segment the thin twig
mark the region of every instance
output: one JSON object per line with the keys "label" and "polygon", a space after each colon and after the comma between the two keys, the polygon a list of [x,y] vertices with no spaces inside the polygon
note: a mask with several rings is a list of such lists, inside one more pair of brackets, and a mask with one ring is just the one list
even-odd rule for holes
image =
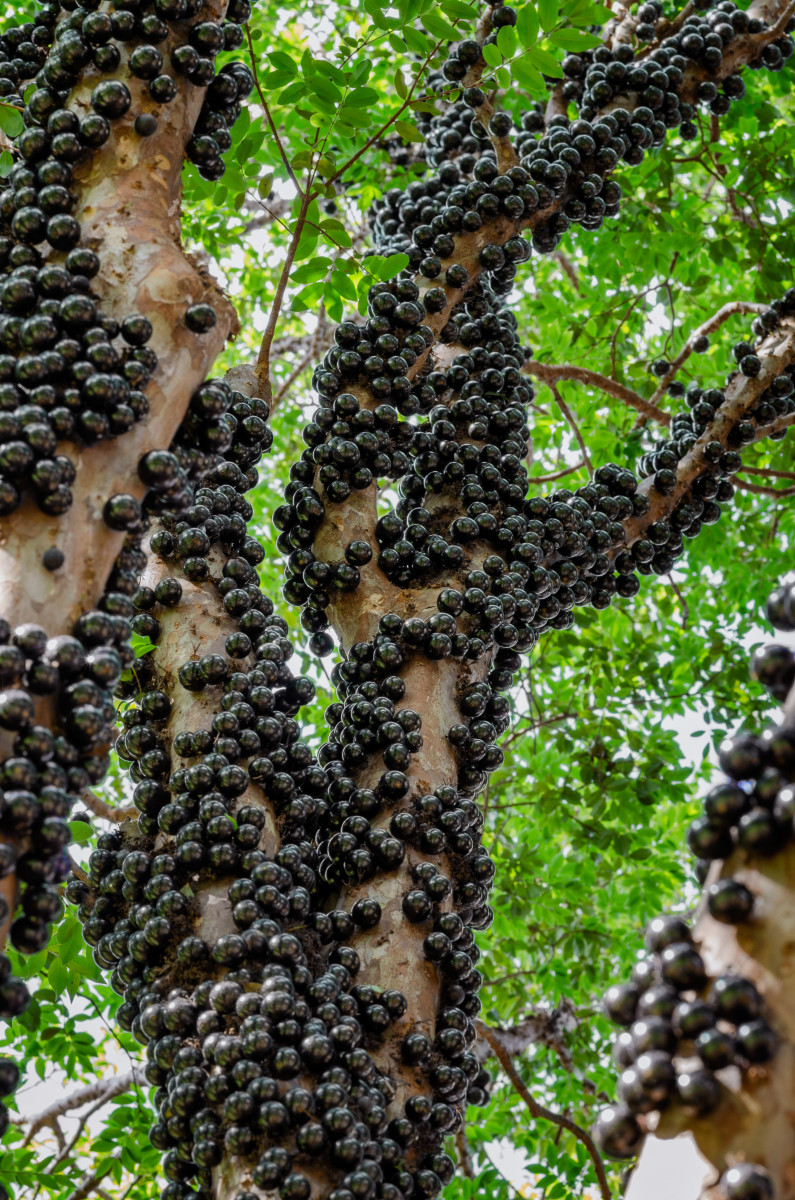
{"label": "thin twig", "polygon": [[753,494],[764,495],[776,498],[781,498],[795,495],[795,485],[782,488],[776,488],[771,486],[757,485],[746,482],[742,480],[735,480],[735,486],[739,489]]}
{"label": "thin twig", "polygon": [[571,466],[552,473],[536,476],[530,476],[528,482],[531,484],[553,482],[571,474],[581,469],[585,464],[584,460],[580,460],[579,462]]}
{"label": "thin twig", "polygon": [[748,473],[765,477],[782,479],[795,480],[795,472],[748,466],[744,465],[740,469],[739,473]]}
{"label": "thin twig", "polygon": [[557,250],[551,256],[554,260],[558,262],[575,289],[578,293],[582,292],[576,267],[569,257],[563,251]]}
{"label": "thin twig", "polygon": [[250,53],[252,72],[258,96],[264,111],[266,119],[273,135],[281,158],[287,172],[299,194],[302,194],[302,189],[289,160],[274,121],[259,78],[255,51],[249,25],[245,23],[244,27]]}
{"label": "thin twig", "polygon": [[140,1174],[135,1176],[129,1185],[124,1191],[119,1199],[120,1200],[125,1200],[129,1195],[135,1186],[140,1182],[144,1175]]}
{"label": "thin twig", "polygon": [[590,477],[593,477],[594,469],[581,431],[571,410],[560,394],[555,384],[550,381],[545,381],[564,417],[570,425],[581,451],[583,461],[587,468]]}
{"label": "thin twig", "polygon": [[104,1103],[138,1085],[143,1085],[145,1079],[142,1068],[138,1068],[128,1073],[103,1078],[73,1091],[61,1097],[39,1113],[29,1117],[14,1113],[12,1119],[16,1125],[30,1124],[23,1143],[26,1147],[39,1131],[58,1117],[99,1099]]}
{"label": "thin twig", "polygon": [[481,1023],[480,1028],[499,1062],[515,1089],[527,1106],[532,1116],[536,1119],[546,1120],[572,1133],[585,1147],[592,1161],[603,1200],[611,1200],[611,1193],[603,1162],[598,1150],[589,1133],[563,1114],[554,1113],[537,1102],[527,1088],[495,1031]]}
{"label": "thin twig", "polygon": [[108,803],[89,789],[85,789],[80,796],[81,802],[97,817],[117,823],[121,823],[125,821],[134,819],[139,815],[139,811],[134,804],[116,807]]}
{"label": "thin twig", "polygon": [[686,629],[689,618],[689,607],[685,598],[681,590],[671,574],[667,574],[667,578],[674,593],[678,598],[682,611],[682,618],[681,620],[682,628]]}
{"label": "thin twig", "polygon": [[308,177],[306,189],[302,196],[301,205],[274,296],[266,328],[264,332],[256,366],[257,381],[263,393],[269,398],[272,393],[270,382],[270,351],[295,255],[306,220],[307,212],[311,201],[310,180]]}
{"label": "thin twig", "polygon": [[595,387],[620,400],[639,412],[665,426],[670,424],[670,415],[631,389],[610,378],[584,367],[571,364],[546,364],[530,359],[522,368],[523,372],[532,376],[547,384],[561,380],[574,380],[588,386]]}
{"label": "thin twig", "polygon": [[[414,97],[414,92],[429,63],[438,51],[442,43],[438,42],[432,49],[421,64],[416,73],[414,79],[400,108],[365,142],[361,148],[326,181],[327,186],[332,186],[373,144],[377,142],[391,125],[398,120],[401,115],[410,105]],[[457,20],[453,20],[453,25],[457,25]]]}
{"label": "thin twig", "polygon": [[474,1167],[470,1148],[466,1136],[464,1125],[461,1125],[455,1136],[455,1141],[456,1149],[459,1165],[464,1176],[469,1179],[475,1179]]}
{"label": "thin twig", "polygon": [[76,1188],[68,1195],[67,1200],[85,1200],[111,1170],[115,1161],[121,1158],[122,1148],[118,1147],[103,1159],[99,1167],[94,1171],[86,1171],[81,1178]]}

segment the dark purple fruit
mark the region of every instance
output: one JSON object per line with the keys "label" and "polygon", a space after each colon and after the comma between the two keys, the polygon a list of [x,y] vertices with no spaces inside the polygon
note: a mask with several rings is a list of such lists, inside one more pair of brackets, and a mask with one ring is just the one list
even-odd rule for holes
{"label": "dark purple fruit", "polygon": [[707,893],[707,899],[709,911],[713,918],[726,924],[737,925],[748,919],[753,909],[754,901],[753,893],[736,879],[726,878],[718,881],[710,886]]}
{"label": "dark purple fruit", "polygon": [[623,1160],[634,1158],[640,1150],[644,1136],[643,1131],[634,1115],[626,1107],[614,1105],[604,1109],[599,1113],[592,1129],[592,1135],[601,1153],[612,1159]]}

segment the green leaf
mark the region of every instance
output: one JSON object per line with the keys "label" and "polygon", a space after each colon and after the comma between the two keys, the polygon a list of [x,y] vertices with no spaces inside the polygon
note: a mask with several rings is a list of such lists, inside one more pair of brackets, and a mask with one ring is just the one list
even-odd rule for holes
{"label": "green leaf", "polygon": [[318,281],[305,287],[293,298],[291,307],[294,312],[303,311],[310,308],[314,308],[323,296],[326,284],[322,281]]}
{"label": "green leaf", "polygon": [[546,85],[542,74],[525,58],[515,59],[511,64],[511,72],[517,83],[530,92],[530,94],[539,96],[546,93]]}
{"label": "green leaf", "polygon": [[282,91],[278,98],[279,105],[292,105],[300,98],[306,95],[306,86],[302,80],[296,80]]}
{"label": "green leaf", "polygon": [[614,15],[609,8],[597,3],[592,3],[588,0],[578,0],[573,6],[566,5],[565,11],[572,23],[579,25],[588,25],[603,24]]}
{"label": "green leaf", "polygon": [[405,253],[396,253],[387,257],[372,254],[365,257],[363,261],[366,268],[382,282],[390,280],[408,265],[409,259]]}
{"label": "green leaf", "polygon": [[374,88],[366,87],[356,87],[345,97],[345,104],[360,108],[364,106],[369,106],[378,104],[380,100],[379,94]]}
{"label": "green leaf", "polygon": [[4,178],[8,176],[13,168],[14,164],[14,159],[11,153],[4,149],[0,154],[0,178]]}
{"label": "green leaf", "polygon": [[453,19],[457,18],[467,20],[475,19],[478,15],[478,9],[476,5],[464,3],[464,0],[441,0],[440,6],[442,10],[448,16]]}
{"label": "green leaf", "polygon": [[572,29],[562,29],[554,32],[550,35],[550,41],[555,45],[566,51],[580,51],[596,47],[602,43],[602,38],[585,31]]}
{"label": "green leaf", "polygon": [[156,649],[155,645],[149,638],[133,633],[131,637],[131,645],[136,658],[140,658]]}
{"label": "green leaf", "polygon": [[514,26],[504,26],[499,29],[497,37],[497,45],[501,53],[507,58],[512,56],[516,51],[518,44],[518,36]]}
{"label": "green leaf", "polygon": [[408,89],[402,70],[399,66],[394,73],[394,84],[398,95],[401,99],[405,99],[408,94]]}
{"label": "green leaf", "polygon": [[338,220],[331,218],[321,222],[321,229],[336,246],[347,248],[352,245],[352,240],[345,226]]}
{"label": "green leaf", "polygon": [[315,73],[308,79],[309,87],[314,91],[315,95],[324,101],[333,105],[338,105],[342,103],[342,93],[335,83],[319,74]]}
{"label": "green leaf", "polygon": [[424,56],[428,54],[431,47],[428,37],[425,34],[418,30],[407,27],[402,30],[402,35],[410,51],[415,54]]}
{"label": "green leaf", "polygon": [[395,128],[404,141],[420,143],[425,143],[425,136],[419,130],[414,123],[403,120],[397,120],[395,123]]}
{"label": "green leaf", "polygon": [[392,27],[393,23],[384,13],[384,6],[377,0],[364,0],[364,6],[365,10],[373,22],[378,28],[385,29]]}
{"label": "green leaf", "polygon": [[541,27],[545,32],[548,32],[554,27],[558,20],[559,8],[559,0],[539,0],[538,8]]}
{"label": "green leaf", "polygon": [[447,20],[443,17],[439,11],[434,9],[423,15],[422,19],[422,23],[427,31],[435,38],[442,41],[458,39],[460,35],[454,26]]}
{"label": "green leaf", "polygon": [[331,265],[331,259],[324,256],[318,256],[307,262],[302,264],[292,272],[292,282],[299,284],[305,284],[325,278]]}
{"label": "green leaf", "polygon": [[502,61],[502,57],[497,46],[493,43],[483,44],[482,51],[484,59],[489,66],[496,67],[500,65]]}
{"label": "green leaf", "polygon": [[56,957],[51,963],[48,972],[48,977],[50,985],[57,996],[63,994],[67,987],[69,980],[69,973],[65,965]]}
{"label": "green leaf", "polygon": [[24,128],[24,123],[20,110],[13,106],[5,102],[0,101],[0,128],[9,138],[15,138],[21,133]]}
{"label": "green leaf", "polygon": [[563,73],[559,61],[549,52],[539,46],[535,46],[528,51],[528,58],[543,74],[556,79],[563,78]]}
{"label": "green leaf", "polygon": [[[260,80],[263,88],[270,90],[282,87],[289,83],[293,77],[293,73],[282,70],[275,70],[262,73]],[[304,89],[304,84],[299,80],[296,85],[300,90],[299,95]]]}
{"label": "green leaf", "polygon": [[517,10],[517,23],[515,27],[520,43],[527,48],[534,45],[538,38],[540,30],[540,24],[537,11],[532,2],[524,5]]}
{"label": "green leaf", "polygon": [[273,171],[268,171],[260,177],[257,187],[259,197],[264,200],[267,199],[271,192],[273,187],[274,175]]}
{"label": "green leaf", "polygon": [[339,114],[339,118],[354,128],[368,128],[373,122],[374,114],[370,111],[345,104],[340,110]]}
{"label": "green leaf", "polygon": [[268,57],[277,69],[284,70],[295,76],[298,72],[298,66],[289,54],[283,51],[276,50],[268,54]]}
{"label": "green leaf", "polygon": [[90,824],[81,820],[73,820],[68,822],[73,841],[82,844],[89,842],[93,836],[93,830]]}
{"label": "green leaf", "polygon": [[356,288],[348,276],[343,271],[335,270],[332,274],[330,282],[337,293],[344,299],[355,303],[357,299],[357,292]]}

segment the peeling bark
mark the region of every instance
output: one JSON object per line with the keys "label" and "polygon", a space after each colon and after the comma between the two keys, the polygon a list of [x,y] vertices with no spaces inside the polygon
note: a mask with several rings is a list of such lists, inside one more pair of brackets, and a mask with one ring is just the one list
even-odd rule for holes
{"label": "peeling bark", "polygon": [[[147,109],[141,81],[126,77],[134,99],[128,116],[114,124],[106,146],[76,168],[74,186],[80,198],[75,214],[82,227],[82,243],[99,252],[103,269],[95,282],[105,311],[121,320],[133,312],[148,316],[155,330],[149,344],[158,356],[158,367],[148,388],[151,414],[123,436],[87,448],[64,442],[58,449],[72,458],[77,468],[73,506],[65,518],[48,517],[29,500],[0,527],[0,613],[14,625],[33,619],[53,634],[69,631],[80,612],[95,605],[125,536],[109,529],[101,517],[105,501],[116,492],[129,492],[141,498],[145,489],[137,474],[138,461],[150,449],[167,447],[183,418],[192,391],[202,381],[230,334],[238,328],[234,311],[210,276],[196,265],[181,247],[180,224],[181,175],[186,144],[203,104],[204,90],[186,83],[173,103],[163,109],[157,135],[142,139],[131,129],[136,112]],[[215,305],[219,320],[211,332],[199,338],[184,326],[184,308],[206,298]],[[71,99],[77,108],[87,109],[91,90],[102,75],[92,67]],[[43,569],[40,555],[53,544],[65,553],[65,567],[54,573]],[[225,6],[214,0],[207,17],[218,16]]]}
{"label": "peeling bark", "polygon": [[[65,441],[57,447],[76,464],[72,506],[66,517],[47,516],[28,496],[12,517],[0,522],[0,614],[14,628],[27,620],[40,624],[50,636],[70,632],[78,616],[98,602],[126,535],[112,530],[103,521],[103,507],[110,496],[122,492],[142,497],[146,489],[138,475],[138,462],[149,450],[168,447],[183,418],[193,389],[203,380],[228,337],[238,329],[234,310],[210,276],[196,265],[181,247],[180,222],[184,151],[204,101],[204,90],[186,83],[176,100],[162,112],[158,134],[149,139],[139,137],[132,128],[136,113],[146,109],[143,84],[128,74],[126,80],[134,99],[127,117],[115,123],[106,145],[76,168],[73,187],[80,198],[74,214],[82,228],[82,244],[99,252],[103,269],[95,282],[105,313],[120,320],[135,312],[150,318],[154,331],[149,344],[158,356],[158,367],[147,389],[151,412],[125,435],[89,447]],[[184,311],[190,304],[211,298],[219,318],[214,329],[199,339],[184,326]],[[102,75],[92,66],[71,98],[77,110],[90,111],[90,93]],[[44,569],[41,555],[52,545],[64,552],[64,567],[54,572]],[[0,893],[14,911],[17,882],[12,875],[0,881]],[[38,704],[38,719],[51,726],[54,720],[51,703]],[[207,16],[220,16],[226,5],[213,0]],[[5,941],[9,922],[0,922],[0,947]],[[167,51],[175,42],[174,35],[163,47]]]}
{"label": "peeling bark", "polygon": [[[711,977],[733,970],[754,982],[764,996],[772,1023],[783,1041],[771,1063],[751,1068],[740,1077],[734,1068],[718,1073],[725,1085],[724,1097],[718,1109],[704,1118],[692,1119],[677,1107],[664,1114],[654,1132],[657,1138],[670,1139],[690,1130],[699,1149],[716,1169],[717,1175],[736,1162],[749,1161],[768,1167],[777,1184],[776,1200],[791,1200],[795,1195],[795,990],[791,984],[795,966],[795,848],[791,845],[771,858],[763,859],[738,851],[709,875],[708,884],[720,878],[736,878],[755,893],[755,905],[751,918],[738,928],[714,921],[703,904],[693,934]],[[711,1186],[703,1194],[704,1200],[717,1200],[717,1194]]]}

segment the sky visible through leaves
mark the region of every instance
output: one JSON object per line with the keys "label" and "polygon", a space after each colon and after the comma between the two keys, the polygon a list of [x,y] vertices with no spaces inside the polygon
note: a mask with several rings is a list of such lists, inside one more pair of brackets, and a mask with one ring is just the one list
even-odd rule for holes
{"label": "sky visible through leaves", "polygon": [[[741,490],[722,520],[691,543],[673,578],[643,579],[640,594],[603,612],[580,610],[574,629],[544,638],[515,688],[515,724],[505,740],[506,759],[485,796],[490,848],[497,862],[494,926],[478,938],[483,952],[484,1020],[509,1026],[539,1006],[570,1005],[577,1020],[567,1039],[570,1070],[549,1049],[535,1045],[517,1062],[536,1099],[587,1126],[613,1088],[608,1026],[599,1013],[599,996],[613,979],[626,976],[639,950],[643,923],[663,909],[687,910],[697,892],[684,837],[720,739],[739,722],[758,729],[771,715],[768,697],[747,677],[748,652],[771,635],[762,618],[765,597],[779,575],[791,568],[795,523],[791,499]],[[695,142],[677,138],[618,176],[625,197],[620,218],[595,233],[573,232],[554,256],[529,261],[511,300],[524,338],[540,361],[586,365],[650,397],[656,384],[648,366],[660,357],[673,358],[691,331],[731,299],[768,302],[792,283],[795,94],[789,74],[748,73],[748,97],[722,121],[719,138],[702,117]],[[371,255],[366,230],[368,209],[381,192],[423,174],[423,164],[411,159],[423,98],[434,46],[471,30],[473,8],[457,0],[405,0],[398,6],[309,0],[299,8],[262,0],[250,28],[258,73],[292,170],[301,181],[320,155],[323,194],[313,203],[277,325],[272,357],[275,444],[252,495],[260,537],[272,539],[270,523],[311,402],[310,368],[338,319],[358,308],[369,284],[392,268]],[[50,948],[20,966],[40,981],[27,1015],[0,1030],[0,1051],[26,1061],[26,1080],[14,1098],[21,1115],[0,1145],[0,1177],[11,1180],[14,1200],[66,1200],[85,1169],[105,1171],[103,1190],[113,1200],[155,1200],[163,1183],[146,1132],[152,1120],[146,1091],[130,1089],[87,1119],[64,1118],[65,1154],[48,1128],[26,1143],[26,1119],[55,1097],[139,1062],[140,1045],[112,1025],[119,998],[102,982],[73,915],[67,915]],[[296,216],[296,193],[255,95],[235,131],[224,179],[211,185],[186,166],[184,240],[221,278],[240,314],[242,332],[223,354],[218,370],[256,358]],[[497,1076],[489,1108],[475,1110],[467,1134],[475,1178],[460,1173],[445,1193],[448,1200],[510,1200],[531,1178],[542,1200],[587,1200],[594,1177],[581,1145],[528,1118],[506,1079]],[[521,41],[502,47],[492,77],[509,112],[527,105],[540,69],[596,34],[608,10],[577,0],[522,5]],[[635,412],[598,391],[570,382],[561,386],[596,465],[610,461],[633,467],[657,433],[636,427]],[[540,385],[532,415],[532,477],[563,470],[581,459],[575,439],[549,394]],[[680,377],[719,386],[731,364],[731,344],[746,334],[748,318],[734,317],[713,336],[708,352],[690,357]],[[320,742],[323,710],[331,698],[325,666],[310,661],[293,611],[283,604],[304,668],[319,680],[308,731]],[[754,471],[795,471],[791,442],[757,446],[747,458]],[[263,586],[279,597],[281,566],[274,551],[262,566]],[[102,792],[113,803],[123,803],[131,791],[115,768]],[[588,478],[583,468],[561,481],[574,489]],[[745,473],[744,481],[768,486],[772,477]],[[79,862],[91,851],[88,842],[72,847]]]}

